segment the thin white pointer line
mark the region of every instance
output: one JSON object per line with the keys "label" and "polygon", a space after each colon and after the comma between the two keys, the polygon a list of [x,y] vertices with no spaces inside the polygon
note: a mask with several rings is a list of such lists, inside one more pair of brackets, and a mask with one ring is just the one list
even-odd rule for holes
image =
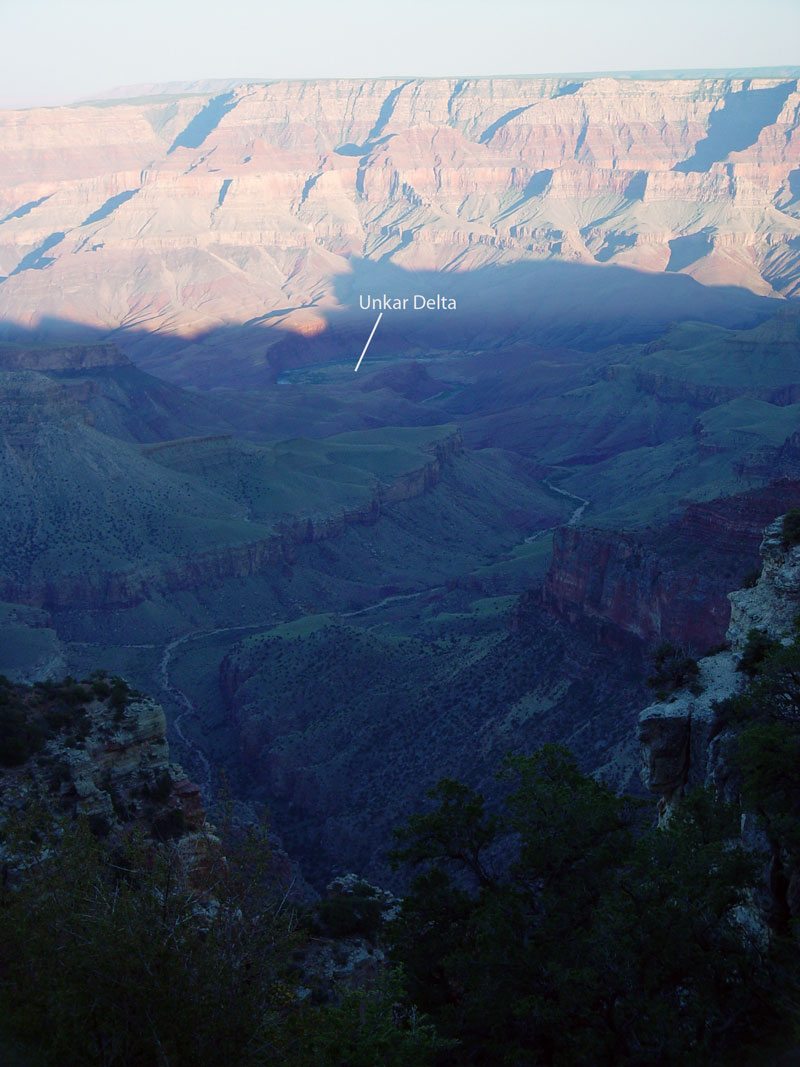
{"label": "thin white pointer line", "polygon": [[383,312],[380,312],[369,336],[359,359],[354,369],[357,372],[367,350],[371,342],[373,336],[382,317]]}

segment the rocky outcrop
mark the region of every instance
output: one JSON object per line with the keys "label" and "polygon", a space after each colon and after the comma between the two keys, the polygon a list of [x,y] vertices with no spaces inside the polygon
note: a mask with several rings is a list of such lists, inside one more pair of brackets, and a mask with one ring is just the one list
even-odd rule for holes
{"label": "rocky outcrop", "polygon": [[783,640],[792,632],[794,620],[800,610],[800,546],[787,549],[782,544],[782,520],[777,520],[766,529],[761,546],[762,572],[754,587],[730,593],[731,617],[727,633],[730,648],[701,660],[698,693],[684,691],[665,701],[658,701],[641,712],[639,719],[643,781],[651,791],[659,796],[662,813],[668,813],[687,789],[697,785],[714,785],[725,798],[736,799],[737,783],[730,756],[735,740],[735,730],[724,726],[717,703],[738,693],[746,679],[737,666],[751,628],[757,628],[776,640]]}
{"label": "rocky outcrop", "polygon": [[730,594],[731,618],[727,636],[734,650],[743,648],[750,629],[758,629],[775,639],[781,639],[791,632],[800,607],[800,549],[784,547],[782,536],[782,520],[778,520],[767,528],[761,547],[762,571],[759,579],[752,589],[739,590]]}
{"label": "rocky outcrop", "polygon": [[786,406],[800,402],[800,383],[794,383],[786,386],[761,388],[750,385],[726,385],[720,384],[710,385],[647,370],[637,370],[634,376],[637,387],[641,392],[657,397],[661,401],[672,401],[683,402],[705,408],[720,405],[744,395],[778,406]]}
{"label": "rocky outcrop", "polygon": [[763,446],[751,452],[735,467],[737,474],[755,478],[773,477],[779,475],[791,479],[800,479],[800,431],[791,435],[778,447]]}
{"label": "rocky outcrop", "polygon": [[800,480],[782,480],[764,488],[707,502],[692,503],[665,529],[630,533],[579,527],[562,527],[555,532],[553,558],[542,592],[544,604],[553,615],[596,635],[606,647],[641,651],[665,639],[698,655],[723,642],[730,619],[728,590],[756,566],[763,527],[785,508],[800,504]]}
{"label": "rocky outcrop", "polygon": [[[199,788],[170,757],[164,711],[155,701],[132,691],[120,680],[96,675],[86,682],[37,683],[32,687],[0,685],[1,704],[10,718],[3,721],[6,738],[14,730],[22,730],[17,715],[27,718],[26,734],[31,754],[3,745],[0,773],[0,822],[39,803],[52,812],[85,816],[96,834],[118,841],[136,829],[159,841],[170,839],[176,843],[186,876],[191,879],[208,859],[209,830]],[[6,848],[1,858],[13,871],[14,857]]]}
{"label": "rocky outcrop", "polygon": [[101,368],[130,367],[131,362],[119,346],[113,343],[84,345],[79,344],[65,345],[46,345],[38,347],[9,343],[0,345],[0,371],[18,371],[23,370],[43,372],[54,371],[83,371]]}
{"label": "rocky outcrop", "polygon": [[738,654],[726,651],[699,661],[700,672],[696,687],[698,696],[686,689],[668,701],[659,701],[640,713],[638,726],[642,755],[642,780],[649,790],[659,797],[659,812],[666,817],[687,789],[715,782],[724,794],[728,773],[720,774],[719,754],[721,750],[729,747],[730,738],[720,739],[720,717],[713,704],[729,697],[741,687],[743,676],[736,671]]}
{"label": "rocky outcrop", "polygon": [[554,615],[585,630],[591,630],[606,647],[639,651],[661,640],[668,640],[695,650],[707,648],[720,641],[727,621],[726,605],[713,575],[704,575],[676,566],[662,556],[651,540],[613,531],[563,527],[555,532],[553,559],[543,587],[543,602]]}

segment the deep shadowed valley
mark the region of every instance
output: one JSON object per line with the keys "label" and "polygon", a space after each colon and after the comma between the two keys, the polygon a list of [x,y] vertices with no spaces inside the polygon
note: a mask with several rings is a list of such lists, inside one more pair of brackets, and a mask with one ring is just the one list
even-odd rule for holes
{"label": "deep shadowed valley", "polygon": [[7,343],[3,349],[4,493],[16,503],[3,517],[4,659],[11,676],[82,674],[98,662],[163,700],[186,767],[213,793],[222,767],[241,798],[268,807],[287,847],[317,885],[350,868],[392,882],[384,857],[392,826],[420,805],[424,791],[446,772],[492,790],[493,774],[505,754],[560,740],[618,788],[639,790],[634,718],[647,699],[648,656],[665,639],[701,655],[724,639],[728,594],[753,568],[764,523],[799,500],[797,311],[786,305],[756,326],[735,330],[707,324],[676,324],[644,343],[585,350],[516,344],[493,352],[434,352],[412,359],[376,352],[354,381],[351,358],[305,363],[257,391],[201,391],[163,382],[132,364],[117,343]]}

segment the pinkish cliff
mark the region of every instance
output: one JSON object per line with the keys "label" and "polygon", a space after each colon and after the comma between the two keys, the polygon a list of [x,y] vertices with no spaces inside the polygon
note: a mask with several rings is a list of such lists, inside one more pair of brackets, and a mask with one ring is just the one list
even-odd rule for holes
{"label": "pinkish cliff", "polygon": [[313,337],[348,300],[349,258],[386,259],[402,270],[468,271],[489,265],[548,260],[690,274],[705,285],[738,285],[769,297],[798,295],[800,283],[800,211],[795,178],[800,160],[800,94],[797,79],[710,77],[661,80],[610,77],[303,81],[245,84],[213,93],[10,112],[0,114],[0,300],[6,321],[30,327],[48,316],[103,328],[123,326],[191,335],[217,326],[271,316],[264,324]]}

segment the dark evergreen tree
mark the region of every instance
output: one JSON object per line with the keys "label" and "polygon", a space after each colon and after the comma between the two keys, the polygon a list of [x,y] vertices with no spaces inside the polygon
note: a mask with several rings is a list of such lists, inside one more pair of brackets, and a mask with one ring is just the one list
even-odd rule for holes
{"label": "dark evergreen tree", "polygon": [[758,934],[748,931],[749,888],[756,879],[754,860],[732,842],[737,828],[733,814],[702,792],[691,798],[666,829],[641,826],[640,806],[581,773],[567,750],[548,746],[532,757],[511,759],[504,773],[509,788],[501,811],[490,814],[482,797],[452,780],[432,790],[433,811],[413,817],[399,835],[394,861],[422,868],[405,899],[393,949],[406,968],[410,995],[460,1046],[442,1061],[457,1064],[652,1065],[751,1063],[754,1051],[789,1039],[795,1019],[791,985]]}

